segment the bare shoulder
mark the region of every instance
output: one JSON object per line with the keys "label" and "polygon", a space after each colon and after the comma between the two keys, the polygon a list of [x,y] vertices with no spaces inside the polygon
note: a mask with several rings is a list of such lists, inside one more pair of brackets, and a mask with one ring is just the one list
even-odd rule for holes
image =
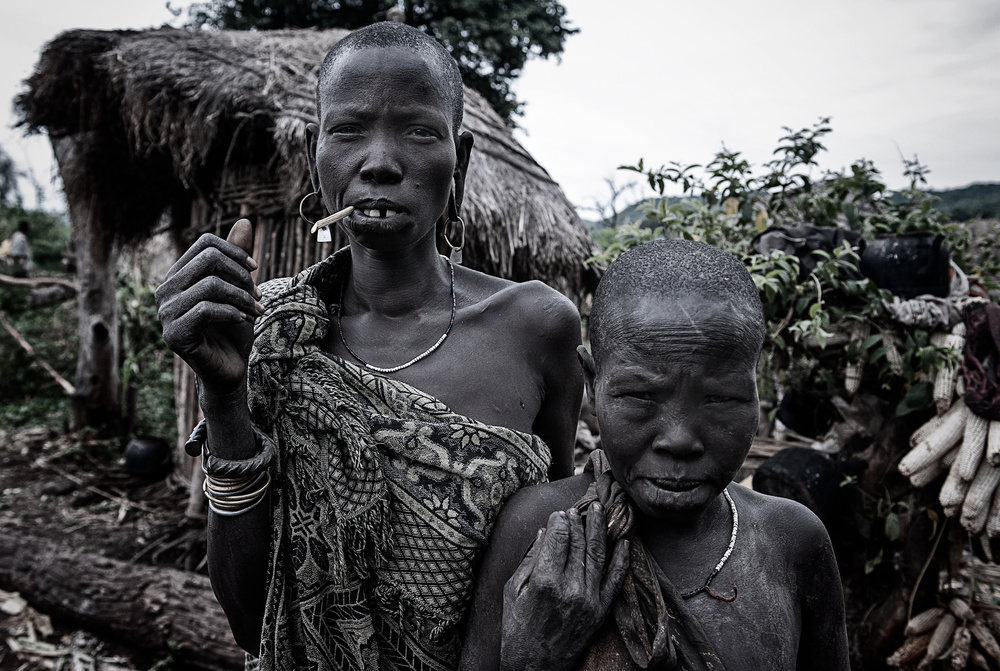
{"label": "bare shoulder", "polygon": [[593,480],[592,474],[581,474],[551,482],[540,483],[517,491],[508,501],[502,509],[493,533],[492,545],[499,540],[519,546],[526,541],[529,545],[539,529],[545,527],[550,514],[556,511],[567,510],[580,500]]}
{"label": "bare shoulder", "polygon": [[734,483],[728,488],[740,512],[740,531],[746,526],[759,536],[761,541],[771,547],[772,556],[783,554],[787,567],[804,567],[822,559],[832,552],[829,535],[821,520],[808,508],[793,500],[763,494]]}
{"label": "bare shoulder", "polygon": [[542,282],[534,280],[519,283],[491,276],[466,268],[456,269],[456,280],[460,297],[464,295],[466,305],[471,304],[471,309],[487,317],[502,318],[508,326],[545,338],[561,339],[567,335],[579,337],[579,313],[575,305],[559,292]]}

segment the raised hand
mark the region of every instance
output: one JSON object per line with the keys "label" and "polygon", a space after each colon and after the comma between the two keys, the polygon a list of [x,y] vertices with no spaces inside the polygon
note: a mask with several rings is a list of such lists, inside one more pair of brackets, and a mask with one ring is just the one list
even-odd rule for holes
{"label": "raised hand", "polygon": [[575,668],[586,651],[593,636],[601,626],[624,579],[628,563],[628,541],[618,542],[606,567],[606,526],[603,508],[598,502],[589,508],[586,529],[577,510],[552,513],[545,529],[540,531],[533,546],[505,586],[504,594],[501,652],[501,668],[507,670],[542,669],[546,671]]}
{"label": "raised hand", "polygon": [[253,337],[253,320],[262,312],[258,300],[261,295],[250,274],[258,266],[250,256],[253,232],[249,220],[241,219],[234,224],[226,241],[211,234],[202,235],[170,269],[164,282],[155,292],[165,343],[193,368],[206,392],[225,394],[237,390],[245,379],[248,359]]}

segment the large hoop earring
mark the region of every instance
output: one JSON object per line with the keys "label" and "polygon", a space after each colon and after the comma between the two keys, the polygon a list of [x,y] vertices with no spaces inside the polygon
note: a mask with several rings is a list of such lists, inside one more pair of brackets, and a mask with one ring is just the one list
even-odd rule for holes
{"label": "large hoop earring", "polygon": [[314,222],[308,219],[305,215],[303,211],[304,205],[308,198],[315,196],[318,197],[319,195],[317,191],[312,192],[307,194],[300,200],[299,207],[298,211],[301,219],[312,226]]}
{"label": "large hoop earring", "polygon": [[[461,265],[463,257],[462,252],[465,243],[466,235],[466,225],[464,221],[459,215],[453,219],[449,219],[446,223],[443,233],[444,241],[451,249],[449,258],[452,263]],[[456,222],[461,225],[461,237],[458,245],[453,244],[448,236],[448,232],[452,225]]]}
{"label": "large hoop earring", "polygon": [[[323,218],[318,222],[314,222],[308,219],[303,212],[304,204],[310,197],[314,196],[319,197],[318,191],[313,191],[302,198],[299,204],[299,217],[311,226],[311,232],[317,232],[317,242],[331,242],[332,238],[331,233],[328,227],[330,223],[337,221],[336,216]],[[343,212],[336,214],[341,215]]]}

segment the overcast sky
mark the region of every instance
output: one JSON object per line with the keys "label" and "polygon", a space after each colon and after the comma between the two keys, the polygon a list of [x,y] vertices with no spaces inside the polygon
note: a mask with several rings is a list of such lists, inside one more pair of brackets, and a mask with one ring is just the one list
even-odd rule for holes
{"label": "overcast sky", "polygon": [[[517,137],[562,186],[572,202],[582,206],[608,197],[604,178],[631,179],[614,168],[642,157],[655,166],[670,161],[706,163],[724,143],[757,164],[767,160],[785,126],[796,129],[811,125],[822,116],[831,116],[834,130],[820,159],[822,168],[842,169],[861,156],[873,160],[893,187],[902,187],[900,151],[909,158],[915,154],[932,169],[928,179],[934,188],[961,187],[975,181],[1000,181],[1000,2],[996,0],[840,0],[820,3],[807,0],[615,0],[563,0],[570,22],[581,32],[568,38],[562,60],[530,61],[515,89],[526,105]],[[17,4],[6,0],[0,23],[0,99],[11,101],[32,68],[44,43],[63,30],[74,28],[145,28],[172,21],[164,0],[34,0]],[[47,185],[54,170],[47,141],[14,131],[10,103],[5,101],[0,118],[0,146]]]}

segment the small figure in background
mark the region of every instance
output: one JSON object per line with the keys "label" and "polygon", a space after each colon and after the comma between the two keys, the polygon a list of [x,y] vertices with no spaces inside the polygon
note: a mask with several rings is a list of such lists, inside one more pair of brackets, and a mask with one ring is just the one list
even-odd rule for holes
{"label": "small figure in background", "polygon": [[11,272],[16,277],[27,277],[33,270],[32,254],[28,235],[29,231],[29,223],[25,220],[21,220],[18,225],[18,229],[13,233],[10,239],[9,262],[11,265]]}

